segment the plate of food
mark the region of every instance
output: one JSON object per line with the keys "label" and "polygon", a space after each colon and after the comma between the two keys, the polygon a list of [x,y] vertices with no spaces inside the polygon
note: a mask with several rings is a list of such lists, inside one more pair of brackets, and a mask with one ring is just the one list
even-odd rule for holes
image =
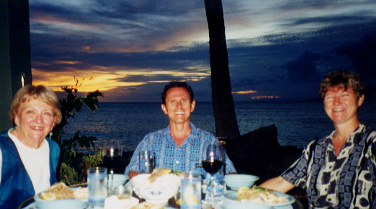
{"label": "plate of food", "polygon": [[88,191],[87,187],[75,187],[69,188],[66,184],[62,182],[58,182],[53,185],[46,191],[35,194],[34,199],[35,201],[42,202],[52,201],[56,200],[65,199],[75,199],[80,200],[84,202],[88,202]]}
{"label": "plate of food", "polygon": [[248,203],[257,204],[261,204],[269,206],[281,206],[290,205],[295,202],[295,198],[292,196],[284,193],[268,190],[264,188],[255,186],[251,188],[245,187],[240,188],[238,191],[232,191],[225,194],[224,195],[225,200],[229,202],[240,203],[238,202],[246,204]]}

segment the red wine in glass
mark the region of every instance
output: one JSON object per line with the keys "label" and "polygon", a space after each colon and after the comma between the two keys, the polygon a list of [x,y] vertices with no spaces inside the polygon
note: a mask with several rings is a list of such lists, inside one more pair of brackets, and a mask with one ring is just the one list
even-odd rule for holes
{"label": "red wine in glass", "polygon": [[103,165],[108,168],[109,172],[112,169],[114,169],[118,167],[121,162],[122,158],[123,157],[118,155],[114,155],[112,156],[108,155],[106,156],[107,155],[103,156]]}
{"label": "red wine in glass", "polygon": [[[205,200],[205,203],[212,204],[215,202],[213,190],[214,186],[215,187],[216,183],[214,183],[214,174],[220,170],[223,164],[224,160],[224,152],[221,143],[218,141],[212,141],[204,144],[201,154],[202,168],[203,166],[204,170],[210,174],[210,180],[207,186],[207,194],[209,198]],[[209,191],[211,191],[210,193],[209,195]]]}
{"label": "red wine in glass", "polygon": [[223,160],[212,160],[208,159],[210,160],[204,160],[202,161],[202,165],[206,172],[211,173],[209,174],[213,175],[220,170],[223,164]]}
{"label": "red wine in glass", "polygon": [[[122,150],[119,140],[109,139],[111,140],[105,140],[104,143],[102,152],[103,162],[103,166],[107,167],[110,172],[110,178],[111,182],[113,182],[114,170],[117,166],[121,164],[122,156]],[[111,185],[110,185],[111,187],[113,186]]]}

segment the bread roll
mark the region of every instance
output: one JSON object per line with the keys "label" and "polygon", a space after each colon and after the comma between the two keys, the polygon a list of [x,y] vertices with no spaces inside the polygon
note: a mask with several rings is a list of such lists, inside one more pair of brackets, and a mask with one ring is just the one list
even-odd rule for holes
{"label": "bread roll", "polygon": [[163,175],[164,175],[172,173],[172,170],[168,168],[156,168],[158,169],[154,169],[148,179],[149,179],[150,183],[154,182],[157,178]]}

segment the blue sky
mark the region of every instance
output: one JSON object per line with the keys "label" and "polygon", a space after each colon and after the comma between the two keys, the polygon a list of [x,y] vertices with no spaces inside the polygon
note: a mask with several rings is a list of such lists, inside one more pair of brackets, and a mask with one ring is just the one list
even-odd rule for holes
{"label": "blue sky", "polygon": [[[32,63],[33,85],[45,84],[57,91],[63,86],[74,84],[73,75],[80,79],[86,78],[79,92],[99,90],[105,94],[105,98],[99,98],[103,102],[131,102],[160,101],[160,94],[165,84],[171,80],[183,80],[192,85],[196,101],[211,101],[210,70],[208,36],[204,0],[177,1],[173,0],[136,0],[67,0],[63,1],[29,0],[30,10],[31,55]],[[315,0],[311,1],[279,0],[256,1],[252,0],[222,0],[224,13],[230,72],[234,101],[245,101],[257,98],[301,99],[318,98],[318,82],[327,72],[341,68],[357,71],[364,77],[367,86],[376,85],[376,1],[337,1]],[[93,76],[92,80],[86,79]]]}

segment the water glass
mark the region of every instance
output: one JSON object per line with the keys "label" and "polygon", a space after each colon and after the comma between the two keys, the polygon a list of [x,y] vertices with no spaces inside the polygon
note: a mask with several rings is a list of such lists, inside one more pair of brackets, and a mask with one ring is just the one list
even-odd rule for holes
{"label": "water glass", "polygon": [[118,197],[118,199],[130,199],[132,195],[133,189],[132,191],[132,186],[131,184],[127,184],[125,185],[114,186],[109,188],[108,189],[108,197],[110,197],[114,195]]}
{"label": "water glass", "polygon": [[88,188],[89,192],[88,196],[88,200],[91,207],[95,207],[97,206],[102,207],[104,206],[104,202],[107,196],[107,168],[101,167],[96,167],[94,168],[90,168],[87,170],[88,176]]}
{"label": "water glass", "polygon": [[201,207],[201,176],[199,172],[193,171],[188,172],[188,176],[182,180],[182,184],[180,192],[181,204],[181,209],[200,209]]}
{"label": "water glass", "polygon": [[154,167],[154,156],[152,151],[148,150],[143,150],[139,152],[138,160],[139,170],[138,172],[141,173],[150,173],[153,171]]}

